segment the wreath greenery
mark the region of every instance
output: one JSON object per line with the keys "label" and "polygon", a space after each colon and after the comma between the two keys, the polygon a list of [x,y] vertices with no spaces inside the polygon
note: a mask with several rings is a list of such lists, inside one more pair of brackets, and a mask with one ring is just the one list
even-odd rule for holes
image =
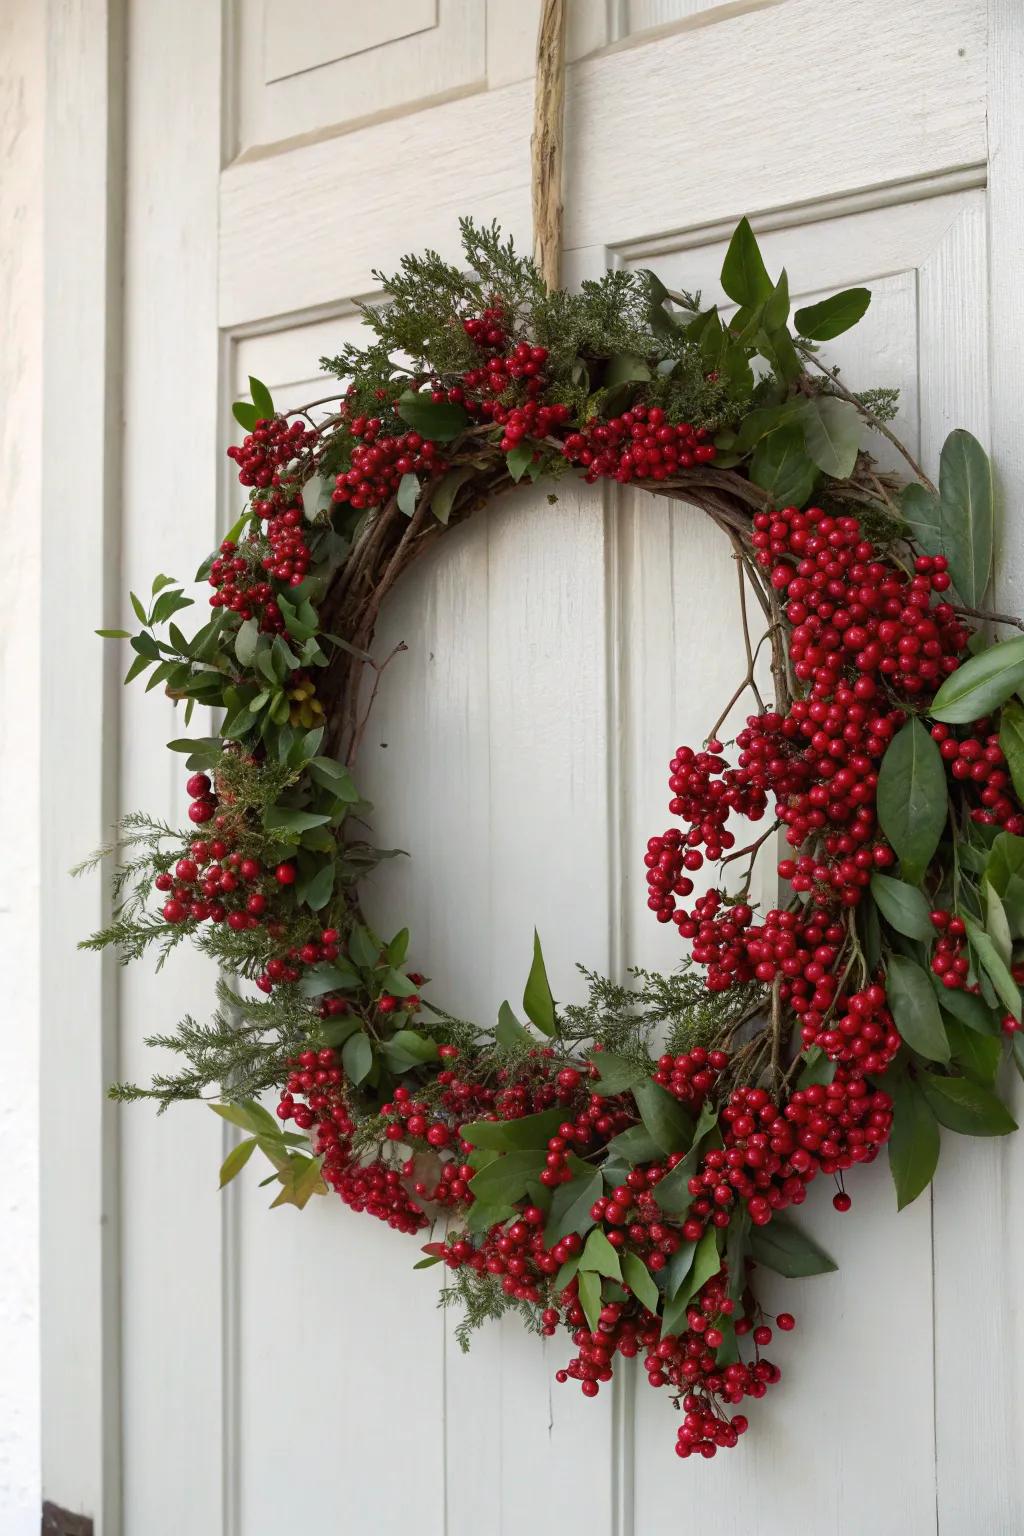
{"label": "wreath greenery", "polygon": [[[806,1276],[835,1266],[789,1215],[819,1173],[836,1179],[835,1207],[849,1208],[843,1174],[887,1146],[900,1207],[918,1197],[935,1172],[941,1131],[994,1136],[1015,1128],[995,1086],[1006,1053],[1023,1069],[1019,948],[1024,934],[1024,638],[983,638],[1016,618],[982,612],[995,545],[992,478],[983,448],[963,430],[946,439],[936,486],[892,433],[895,392],[852,393],[818,350],[862,317],[871,295],[854,288],[791,314],[786,273],[771,279],[746,219],[732,237],[722,272],[728,315],[644,272],[613,272],[575,292],[552,291],[496,229],[462,223],[466,270],[428,252],[381,281],[388,302],[363,310],[371,344],[322,362],[341,387],[328,398],[280,416],[262,383],[234,408],[246,439],[230,450],[249,500],[233,530],[196,574],[213,587],[210,620],[188,638],[174,621],[194,600],[168,576],[156,577],[148,604],[131,595],[140,631],[103,630],[135,650],[128,676],[222,715],[216,735],[168,743],[187,758],[190,830],[131,815],[119,834],[114,922],[86,942],[134,959],[190,940],[223,969],[212,1023],[188,1019],[151,1043],[179,1054],[180,1069],[112,1093],[169,1103],[200,1097],[245,1132],[220,1172],[226,1184],[258,1148],[272,1161],[277,1205],[335,1189],[347,1204],[427,1240],[419,1265],[445,1264],[467,1329],[510,1308],[546,1335],[565,1325],[577,1352],[559,1375],[595,1396],[619,1356],[643,1355],[650,1381],[682,1404],[677,1453],[713,1456],[748,1427],[737,1406],[780,1378],[764,1352],[773,1331],[753,1292],[757,1265]],[[403,572],[444,534],[526,479],[547,485],[576,475],[640,487],[702,509],[723,532],[738,566],[748,670],[701,750],[679,748],[670,765],[672,828],[650,840],[645,856],[652,912],[693,946],[672,976],[635,972],[624,986],[585,972],[586,1002],[555,1005],[537,938],[520,1020],[505,1002],[493,1028],[462,1022],[427,997],[426,977],[407,966],[408,932],[382,940],[360,911],[359,882],[394,851],[372,847],[352,766],[385,666],[372,649],[380,605]],[[749,898],[753,861],[784,832],[781,905],[758,915]],[[913,478],[883,472],[863,444],[869,430],[895,445]],[[728,754],[717,733],[745,692],[756,706]],[[733,813],[768,827],[742,849],[727,824]],[[693,888],[704,861],[731,866],[720,887]],[[761,698],[757,662],[762,643],[771,655],[772,701]],[[765,621],[761,642],[747,630],[748,607]],[[279,1089],[276,1117],[257,1099]]]}

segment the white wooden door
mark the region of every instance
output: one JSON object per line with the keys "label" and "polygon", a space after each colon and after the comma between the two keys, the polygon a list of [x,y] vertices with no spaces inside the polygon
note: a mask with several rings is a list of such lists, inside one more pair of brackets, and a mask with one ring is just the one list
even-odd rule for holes
{"label": "white wooden door", "polygon": [[[785,1285],[800,1326],[780,1355],[786,1376],[737,1451],[708,1465],[677,1464],[670,1407],[627,1374],[593,1404],[552,1382],[563,1346],[495,1326],[461,1356],[430,1272],[412,1273],[416,1246],[326,1200],[272,1214],[252,1177],[217,1195],[223,1126],[198,1105],[156,1121],[144,1107],[117,1112],[116,1242],[101,1254],[121,1293],[87,1377],[119,1425],[75,1443],[67,1412],[48,1436],[48,1491],[64,1503],[80,1488],[105,1507],[110,1536],[264,1536],[286,1532],[654,1536],[672,1532],[910,1536],[1013,1532],[1024,1523],[1012,1279],[1024,1155],[1015,1144],[963,1142],[946,1158],[934,1191],[898,1217],[884,1162],[862,1174],[845,1219],[815,1190],[813,1219],[841,1265],[837,1275]],[[183,574],[236,506],[221,456],[233,430],[227,404],[254,372],[284,401],[308,397],[319,357],[359,331],[353,307],[408,247],[456,252],[458,214],[495,219],[526,245],[535,4],[522,0],[404,0],[404,4],[246,0],[135,0],[127,6],[120,561],[126,585],[158,569]],[[993,443],[1010,488],[1022,489],[1020,440],[1005,443],[1012,405],[1008,258],[1016,172],[990,163],[987,112],[1000,153],[1012,161],[1021,131],[1011,81],[1023,34],[1011,0],[823,0],[573,0],[567,97],[566,278],[613,266],[653,265],[669,284],[714,292],[726,236],[739,214],[752,215],[770,268],[788,267],[795,296],[867,282],[875,298],[866,322],[834,349],[854,387],[899,386],[902,431],[932,464],[945,431],[962,424]],[[717,534],[678,506],[568,484],[554,507],[527,489],[450,535],[392,599],[379,639],[410,646],[388,677],[358,771],[382,840],[412,855],[374,879],[371,912],[412,923],[414,954],[452,1010],[484,1020],[521,987],[534,923],[543,934],[557,996],[579,995],[574,961],[615,973],[631,962],[671,968],[678,950],[644,908],[643,841],[666,824],[665,764],[678,742],[698,740],[744,668],[718,629],[733,619],[734,574]],[[131,693],[104,729],[119,742],[119,803],[180,816],[178,773],[161,746],[177,730],[164,700]],[[209,999],[209,972],[184,958],[155,981],[139,967],[118,977],[119,1075],[147,1076],[155,1064],[141,1037]],[[47,984],[49,1010],[71,1005],[85,973],[72,958]],[[1024,584],[1019,532],[1002,577],[1010,601]],[[52,1307],[47,1383],[59,1383],[60,1326]],[[98,1019],[105,1002],[95,984],[85,1006]],[[60,896],[68,924],[89,919]]]}

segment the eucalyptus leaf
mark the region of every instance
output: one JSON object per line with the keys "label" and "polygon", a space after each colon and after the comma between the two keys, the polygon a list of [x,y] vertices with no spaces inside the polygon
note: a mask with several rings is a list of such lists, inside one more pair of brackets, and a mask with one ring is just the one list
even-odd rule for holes
{"label": "eucalyptus leaf", "polygon": [[815,465],[831,478],[840,479],[848,478],[855,468],[862,432],[862,419],[854,403],[821,393],[808,399],[799,417],[803,429],[806,452]]}
{"label": "eucalyptus leaf", "polygon": [[945,680],[936,694],[929,712],[934,719],[951,724],[971,723],[991,713],[1010,698],[1024,681],[1024,634],[1016,639],[996,643],[970,658]]}
{"label": "eucalyptus leaf", "polygon": [[845,290],[817,303],[800,309],[794,314],[794,323],[798,334],[811,340],[820,341],[830,340],[848,330],[860,320],[870,304],[871,294],[867,288],[859,287]]}
{"label": "eucalyptus leaf", "polygon": [[750,1253],[756,1261],[787,1277],[807,1276],[836,1271],[837,1265],[824,1250],[786,1215],[776,1212],[769,1223],[764,1227],[752,1226],[749,1236]]}
{"label": "eucalyptus leaf", "polygon": [[968,431],[957,429],[949,434],[941,450],[939,485],[942,541],[954,585],[966,604],[977,607],[982,603],[991,575],[994,540],[994,496],[991,464],[981,444]]}
{"label": "eucalyptus leaf", "polygon": [[904,1074],[887,1080],[887,1087],[894,1100],[894,1118],[888,1146],[889,1163],[897,1197],[897,1206],[900,1211],[914,1201],[930,1183],[936,1169],[940,1147],[939,1129],[934,1115],[918,1085]]}
{"label": "eucalyptus leaf", "polygon": [[976,1136],[1005,1135],[1017,1129],[1016,1122],[999,1098],[989,1090],[978,1083],[965,1078],[949,1077],[923,1072],[919,1079],[922,1090],[934,1115],[940,1124],[957,1133]]}
{"label": "eucalyptus leaf", "polygon": [[407,424],[426,438],[435,442],[448,442],[457,437],[465,428],[468,422],[466,413],[462,406],[453,402],[433,402],[427,393],[418,393],[408,390],[400,396],[396,406],[397,413]]}
{"label": "eucalyptus leaf", "polygon": [[935,931],[929,917],[930,909],[927,900],[918,888],[896,878],[876,873],[871,878],[871,893],[882,915],[893,929],[910,938],[928,941],[934,938]]}
{"label": "eucalyptus leaf", "polygon": [[538,933],[534,930],[533,959],[523,998],[523,1006],[529,1020],[546,1035],[553,1035],[556,1025],[555,1006],[549,983]]}
{"label": "eucalyptus leaf", "polygon": [[944,1062],[950,1060],[950,1048],[935,992],[927,973],[911,959],[894,953],[889,959],[886,971],[886,990],[889,1004],[897,1030],[902,1038],[913,1050],[930,1060]]}
{"label": "eucalyptus leaf", "polygon": [[817,475],[817,471],[806,450],[803,430],[797,423],[789,422],[773,430],[758,443],[750,463],[750,479],[768,493],[777,506],[802,506],[811,494]]}
{"label": "eucalyptus leaf", "polygon": [[644,1261],[634,1252],[627,1250],[622,1253],[621,1260],[622,1279],[639,1302],[652,1314],[656,1315],[661,1297],[656,1284]]}
{"label": "eucalyptus leaf", "polygon": [[877,792],[877,812],[882,829],[900,859],[902,873],[906,881],[914,884],[921,879],[937,847],[946,823],[947,797],[945,770],[938,747],[927,730],[916,717],[910,717],[888,746],[879,770]]}
{"label": "eucalyptus leaf", "polygon": [[769,276],[748,219],[743,217],[733,232],[721,272],[721,283],[726,294],[737,303],[753,305],[764,302],[771,296],[774,286]]}

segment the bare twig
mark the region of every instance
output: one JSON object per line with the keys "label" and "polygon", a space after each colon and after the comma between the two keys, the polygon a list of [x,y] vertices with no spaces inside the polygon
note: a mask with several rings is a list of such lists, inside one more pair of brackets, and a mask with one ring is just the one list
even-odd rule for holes
{"label": "bare twig", "polygon": [[937,488],[911,453],[884,422],[838,379],[836,371],[823,364],[812,350],[798,342],[796,347],[805,360],[828,379],[835,393],[855,406],[864,419],[893,445],[906,461],[922,484],[934,495],[938,495]]}

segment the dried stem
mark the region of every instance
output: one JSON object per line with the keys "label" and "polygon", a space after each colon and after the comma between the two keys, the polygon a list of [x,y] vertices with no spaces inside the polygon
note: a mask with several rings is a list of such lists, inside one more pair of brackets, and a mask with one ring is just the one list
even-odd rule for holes
{"label": "dried stem", "polygon": [[892,444],[902,456],[922,484],[934,495],[938,495],[937,489],[918,462],[891,429],[854,394],[839,381],[836,371],[823,364],[812,349],[797,342],[797,348],[805,360],[828,379],[835,393],[852,404],[869,424]]}

